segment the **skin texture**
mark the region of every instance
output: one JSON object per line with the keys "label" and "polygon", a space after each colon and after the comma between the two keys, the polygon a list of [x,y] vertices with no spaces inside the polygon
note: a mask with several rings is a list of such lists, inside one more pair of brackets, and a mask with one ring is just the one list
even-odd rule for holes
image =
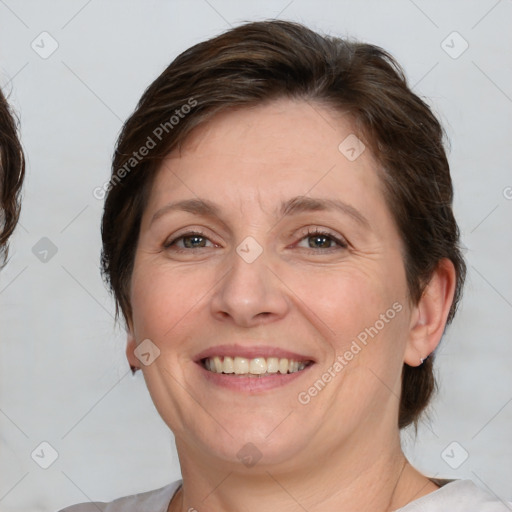
{"label": "skin texture", "polygon": [[[169,154],[158,173],[142,221],[131,284],[132,318],[129,322],[127,353],[130,364],[142,368],[148,389],[161,416],[174,433],[185,484],[168,510],[279,510],[283,511],[392,510],[438,488],[407,463],[401,451],[397,424],[402,364],[416,365],[436,348],[442,335],[454,290],[454,272],[452,263],[443,259],[417,306],[409,302],[402,253],[402,243],[382,192],[378,165],[368,148],[352,163],[337,148],[352,131],[349,118],[322,106],[301,101],[281,100],[253,107],[223,112],[195,130],[180,153]],[[274,346],[308,356],[316,363],[293,382],[270,391],[237,391],[210,384],[194,359],[200,351],[221,344]],[[307,405],[298,402],[298,393],[308,390],[349,347],[361,332],[372,326],[397,302],[402,308]],[[283,215],[279,210],[282,203],[301,197],[342,201],[366,218],[368,225],[337,209],[302,211]],[[154,214],[170,203],[190,199],[213,201],[218,210],[215,215],[172,210]],[[133,352],[138,343],[149,338],[161,352],[149,366],[142,365]],[[235,250],[249,236],[256,240],[263,252],[249,264]],[[248,442],[256,446],[261,458],[252,468],[242,464],[237,454]],[[194,241],[199,247],[185,248],[183,239],[167,244],[191,231],[200,231],[202,237]],[[316,229],[329,234],[330,238],[310,236]]]}

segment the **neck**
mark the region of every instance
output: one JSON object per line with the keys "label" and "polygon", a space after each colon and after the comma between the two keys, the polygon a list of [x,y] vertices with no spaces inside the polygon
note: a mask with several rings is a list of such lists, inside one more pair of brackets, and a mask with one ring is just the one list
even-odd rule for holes
{"label": "neck", "polygon": [[399,436],[383,450],[383,444],[368,441],[362,450],[356,450],[351,443],[346,443],[336,451],[312,459],[305,464],[289,464],[285,467],[259,464],[251,468],[240,467],[241,465],[210,460],[177,440],[177,445],[183,476],[183,486],[169,508],[169,512],[208,511],[234,512],[241,510],[253,512],[270,509],[286,512],[304,511],[313,512],[347,511],[390,512],[427,493],[438,488],[408,464],[401,450]]}

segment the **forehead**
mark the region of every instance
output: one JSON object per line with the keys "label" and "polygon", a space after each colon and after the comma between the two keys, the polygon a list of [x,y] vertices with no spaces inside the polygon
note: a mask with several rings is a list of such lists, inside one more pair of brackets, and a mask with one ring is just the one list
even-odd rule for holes
{"label": "forehead", "polygon": [[191,197],[211,198],[225,205],[250,208],[256,203],[262,208],[293,196],[308,195],[342,199],[351,203],[368,204],[385,207],[377,170],[378,165],[369,149],[365,148],[357,159],[346,149],[360,151],[364,146],[358,146],[350,118],[323,105],[297,100],[283,99],[260,105],[224,111],[198,127],[192,132],[181,149],[172,153],[165,159],[157,173],[151,196],[149,208],[156,208],[166,201]]}

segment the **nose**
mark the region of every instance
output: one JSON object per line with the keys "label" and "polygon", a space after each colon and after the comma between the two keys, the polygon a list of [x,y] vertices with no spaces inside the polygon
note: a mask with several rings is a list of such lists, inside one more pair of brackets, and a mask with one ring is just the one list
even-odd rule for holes
{"label": "nose", "polygon": [[276,273],[269,268],[264,253],[256,260],[249,263],[236,253],[234,253],[231,267],[219,284],[214,293],[211,300],[211,311],[214,317],[223,321],[228,321],[242,327],[250,327],[273,322],[285,316],[289,309],[289,303],[286,293],[286,289],[282,282],[276,277]]}

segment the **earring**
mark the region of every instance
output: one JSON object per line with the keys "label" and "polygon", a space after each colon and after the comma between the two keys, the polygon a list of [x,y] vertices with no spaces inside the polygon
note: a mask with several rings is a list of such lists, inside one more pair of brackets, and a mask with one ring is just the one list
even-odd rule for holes
{"label": "earring", "polygon": [[130,369],[132,373],[132,376],[136,375],[135,374],[138,369],[138,368],[132,365],[130,365]]}
{"label": "earring", "polygon": [[424,358],[420,358],[420,365],[423,364],[423,363],[425,359]]}

